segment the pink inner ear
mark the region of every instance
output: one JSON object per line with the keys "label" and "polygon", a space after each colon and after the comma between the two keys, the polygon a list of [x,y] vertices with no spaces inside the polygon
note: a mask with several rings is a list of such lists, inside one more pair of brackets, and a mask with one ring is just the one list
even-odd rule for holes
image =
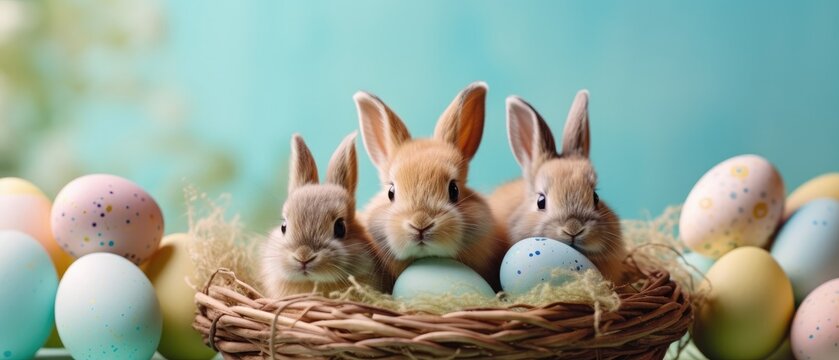
{"label": "pink inner ear", "polygon": [[410,134],[401,119],[379,99],[371,94],[359,92],[355,96],[363,142],[372,162],[381,170],[389,160],[390,156],[396,148],[411,138]]}
{"label": "pink inner ear", "polygon": [[512,147],[517,160],[521,166],[528,166],[534,160],[534,153],[537,149],[534,139],[535,129],[533,125],[532,114],[520,104],[514,103],[510,103],[508,113],[508,130]]}
{"label": "pink inner ear", "polygon": [[451,143],[456,146],[467,159],[471,159],[476,153],[481,141],[484,127],[485,107],[485,100],[487,88],[486,84],[482,82],[475,82],[459,93],[439,118],[434,133],[434,138]]}
{"label": "pink inner ear", "polygon": [[563,154],[576,154],[589,158],[590,142],[589,117],[588,110],[588,92],[585,90],[580,90],[575,98],[568,115],[564,129],[563,136]]}
{"label": "pink inner ear", "polygon": [[292,139],[292,152],[290,162],[288,193],[292,192],[299,187],[309,184],[318,184],[318,172],[315,162],[311,153],[304,141],[299,135],[294,135]]}
{"label": "pink inner ear", "polygon": [[556,156],[556,149],[554,139],[549,127],[534,108],[522,99],[518,98],[508,99],[508,129],[512,148],[517,160],[522,167],[526,177],[531,176],[530,172],[535,172],[541,163]]}

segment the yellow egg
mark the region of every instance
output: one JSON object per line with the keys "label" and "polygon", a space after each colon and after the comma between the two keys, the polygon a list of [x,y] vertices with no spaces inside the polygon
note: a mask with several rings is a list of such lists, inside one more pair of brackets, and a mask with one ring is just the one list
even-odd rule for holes
{"label": "yellow egg", "polygon": [[189,244],[192,239],[186,234],[173,234],[163,238],[159,249],[143,267],[154,287],[160,303],[163,319],[163,328],[162,335],[158,350],[164,357],[171,359],[211,359],[215,353],[204,344],[198,332],[193,329],[192,325],[196,310],[194,299],[195,291],[187,284],[185,279],[193,273],[194,267],[188,252]]}
{"label": "yellow egg", "polygon": [[800,186],[787,197],[785,206],[784,219],[788,218],[797,210],[805,204],[817,198],[831,198],[839,200],[839,173],[828,173],[809,180]]}
{"label": "yellow egg", "polygon": [[709,358],[734,359],[753,359],[764,358],[769,355],[784,341],[794,310],[793,292],[791,284],[780,266],[767,251],[756,247],[741,247],[729,252],[719,259],[709,270],[700,290],[708,292],[707,301],[700,307],[694,326],[694,342],[701,352]]}

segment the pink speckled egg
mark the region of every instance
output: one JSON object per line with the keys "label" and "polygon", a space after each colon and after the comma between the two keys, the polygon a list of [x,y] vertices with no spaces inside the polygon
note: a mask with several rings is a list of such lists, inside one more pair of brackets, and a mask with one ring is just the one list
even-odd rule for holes
{"label": "pink speckled egg", "polygon": [[65,186],[56,197],[51,213],[52,231],[57,242],[66,252],[75,257],[96,252],[107,252],[122,256],[136,264],[140,264],[147,259],[156,251],[164,233],[164,220],[159,206],[149,194],[136,184],[121,177],[104,174],[95,174],[77,178]]}
{"label": "pink speckled egg", "polygon": [[790,335],[792,348],[794,355],[797,359],[839,359],[839,279],[833,279],[819,286],[808,295],[799,307],[794,318]]}
{"label": "pink speckled egg", "polygon": [[679,226],[681,238],[688,247],[700,254],[715,259],[740,246],[749,246],[764,247],[779,224],[783,211],[785,190],[783,180],[775,167],[764,158],[754,155],[742,155],[728,159],[710,169],[696,184],[689,194],[683,206]]}

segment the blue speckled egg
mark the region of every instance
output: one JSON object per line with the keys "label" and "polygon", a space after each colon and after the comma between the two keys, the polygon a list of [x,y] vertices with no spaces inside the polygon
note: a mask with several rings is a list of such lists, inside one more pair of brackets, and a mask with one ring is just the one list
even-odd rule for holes
{"label": "blue speckled egg", "polygon": [[503,259],[500,271],[500,281],[505,292],[514,296],[524,294],[537,285],[545,282],[549,282],[554,285],[562,285],[570,280],[570,276],[552,276],[553,270],[558,268],[578,272],[582,272],[588,269],[596,269],[595,265],[583,255],[571,247],[559,241],[546,238],[528,238],[518,242],[511,247]]}
{"label": "blue speckled egg", "polygon": [[0,232],[0,359],[31,359],[47,339],[51,332],[53,321],[53,305],[58,284],[58,277],[54,266],[45,248],[31,236],[17,231],[6,230]]}
{"label": "blue speckled egg", "polygon": [[148,359],[153,356],[160,340],[162,328],[162,319],[160,307],[151,283],[137,266],[123,257],[109,253],[92,253],[84,256],[75,261],[66,272],[59,285],[55,305],[55,320],[59,336],[74,359]]}
{"label": "blue speckled egg", "polygon": [[800,303],[810,292],[823,283],[834,278],[839,278],[839,220],[839,201],[832,199],[824,198],[811,201],[796,211],[779,232],[771,249],[772,256],[776,259],[792,282],[796,303]]}

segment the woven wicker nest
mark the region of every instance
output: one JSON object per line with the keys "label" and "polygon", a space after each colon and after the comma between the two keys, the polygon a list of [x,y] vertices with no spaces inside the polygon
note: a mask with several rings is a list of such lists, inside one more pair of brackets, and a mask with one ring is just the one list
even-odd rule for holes
{"label": "woven wicker nest", "polygon": [[330,299],[314,295],[301,294],[278,299],[265,299],[252,287],[238,280],[231,271],[221,270],[210,279],[203,292],[197,293],[195,299],[199,310],[193,326],[203,335],[206,343],[229,359],[274,358],[281,359],[341,358],[352,359],[405,359],[477,358],[512,359],[558,358],[589,359],[663,359],[669,345],[685,334],[693,319],[689,294],[664,271],[645,272],[647,279],[634,287],[626,286],[616,289],[622,303],[617,311],[601,313],[595,323],[595,310],[589,305],[558,303],[537,307],[520,304],[502,308],[471,309],[449,313],[440,316],[418,313],[400,313],[355,302]]}

